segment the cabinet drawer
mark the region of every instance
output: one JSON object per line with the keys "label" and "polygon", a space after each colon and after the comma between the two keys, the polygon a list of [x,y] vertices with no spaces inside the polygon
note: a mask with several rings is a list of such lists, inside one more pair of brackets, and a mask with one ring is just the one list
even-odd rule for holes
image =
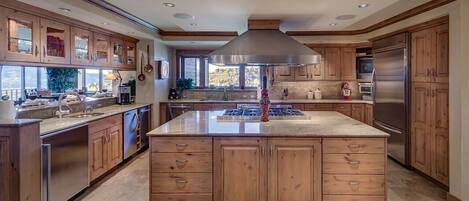
{"label": "cabinet drawer", "polygon": [[210,110],[214,111],[217,110],[233,109],[236,109],[236,104],[213,104],[212,106],[211,104]]}
{"label": "cabinet drawer", "polygon": [[212,173],[152,173],[151,180],[151,193],[212,193]]}
{"label": "cabinet drawer", "polygon": [[334,111],[340,112],[341,113],[347,116],[351,116],[352,110],[352,105],[350,104],[334,104]]}
{"label": "cabinet drawer", "polygon": [[151,153],[152,172],[212,172],[212,153]]}
{"label": "cabinet drawer", "polygon": [[348,195],[324,195],[323,197],[323,201],[386,201],[385,197],[383,196],[366,196]]}
{"label": "cabinet drawer", "polygon": [[89,124],[89,133],[92,133],[100,131],[117,125],[121,125],[122,123],[122,114],[117,114],[119,115],[116,115],[108,117],[94,121]]}
{"label": "cabinet drawer", "polygon": [[384,154],[324,154],[323,161],[323,172],[330,174],[385,174],[385,165],[386,163]]}
{"label": "cabinet drawer", "polygon": [[165,138],[151,137],[151,148],[152,152],[180,152],[185,153],[189,152],[193,153],[197,152],[206,153],[212,153],[212,139],[210,138],[195,137],[191,138]]}
{"label": "cabinet drawer", "polygon": [[323,140],[323,153],[381,153],[385,153],[385,138],[327,138]]}
{"label": "cabinet drawer", "polygon": [[305,109],[303,110],[308,111],[333,111],[333,104],[305,104]]}
{"label": "cabinet drawer", "polygon": [[152,194],[151,197],[151,201],[212,201],[212,194]]}
{"label": "cabinet drawer", "polygon": [[385,179],[384,175],[337,175],[323,174],[323,194],[336,195],[377,195],[384,196],[385,192]]}

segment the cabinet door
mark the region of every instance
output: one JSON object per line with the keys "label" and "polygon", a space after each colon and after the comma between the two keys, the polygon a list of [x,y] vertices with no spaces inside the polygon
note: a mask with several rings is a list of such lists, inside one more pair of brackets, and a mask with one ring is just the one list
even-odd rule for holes
{"label": "cabinet door", "polygon": [[95,33],[94,34],[94,43],[93,47],[94,55],[94,64],[100,66],[110,66],[111,64],[111,58],[110,54],[111,50],[111,41],[110,37],[103,35]]}
{"label": "cabinet door", "polygon": [[364,122],[369,125],[372,126],[373,126],[374,117],[373,114],[373,105],[369,104],[365,104],[365,117]]}
{"label": "cabinet door", "polygon": [[132,42],[125,41],[125,67],[128,68],[136,68],[136,44]]}
{"label": "cabinet door", "polygon": [[342,80],[348,80],[346,81],[356,80],[356,52],[355,48],[342,48],[341,51],[341,76]]}
{"label": "cabinet door", "polygon": [[0,18],[1,22],[0,27],[0,57],[2,60],[28,62],[40,62],[41,58],[40,54],[40,21],[38,17],[24,13],[5,8],[0,8]]}
{"label": "cabinet door", "polygon": [[92,48],[93,40],[93,36],[92,32],[74,27],[71,27],[71,64],[82,65],[89,65],[93,63]]}
{"label": "cabinet door", "polygon": [[433,77],[433,82],[443,83],[447,83],[449,80],[449,29],[448,24],[444,24],[434,28],[435,32],[435,47],[434,51],[435,55],[435,64],[432,71]]}
{"label": "cabinet door", "polygon": [[107,132],[108,137],[107,135],[108,140],[106,144],[107,147],[108,145],[108,169],[112,168],[119,164],[123,159],[123,155],[122,151],[123,143],[122,125],[119,124],[108,129]]}
{"label": "cabinet door", "polygon": [[267,143],[266,139],[258,138],[219,138],[214,140],[214,195],[214,200],[221,201],[267,201],[267,161],[265,151]]}
{"label": "cabinet door", "polygon": [[12,200],[10,193],[12,187],[11,180],[10,176],[12,172],[10,167],[11,167],[12,162],[10,158],[10,138],[8,137],[0,137],[0,182],[0,193],[0,200]]}
{"label": "cabinet door", "polygon": [[341,49],[339,48],[325,48],[325,63],[324,61],[325,67],[325,80],[340,80],[341,78],[341,73],[340,75],[341,67]]}
{"label": "cabinet door", "polygon": [[321,55],[321,63],[319,64],[313,65],[310,67],[311,75],[313,80],[323,80],[324,78],[324,67],[325,65],[324,48],[313,48],[313,50],[314,50]]}
{"label": "cabinet door", "polygon": [[363,104],[352,104],[352,108],[351,117],[356,120],[363,122],[364,122],[365,118],[365,109]]}
{"label": "cabinet door", "polygon": [[350,104],[334,104],[334,111],[338,112],[350,117],[352,116],[352,105]]}
{"label": "cabinet door", "polygon": [[70,64],[70,28],[68,25],[53,21],[41,18],[41,32],[42,56],[42,62],[47,63]]}
{"label": "cabinet door", "polygon": [[276,82],[289,81],[293,81],[294,79],[294,68],[288,66],[274,67],[274,77]]}
{"label": "cabinet door", "polygon": [[413,167],[429,175],[431,174],[431,137],[429,128],[430,122],[430,99],[431,101],[430,92],[430,84],[426,83],[413,83],[412,87],[411,116],[411,143],[411,163]]}
{"label": "cabinet door", "polygon": [[433,48],[432,45],[432,35],[431,31],[427,30],[424,30],[412,33],[412,52],[411,59],[412,65],[411,70],[412,78],[411,76],[413,82],[426,82],[430,81],[430,74],[432,63],[432,59],[431,52]]}
{"label": "cabinet door", "polygon": [[269,159],[268,172],[269,184],[268,201],[320,201],[322,196],[321,185],[321,144],[320,140],[310,139],[273,139],[269,141]]}
{"label": "cabinet door", "polygon": [[106,172],[108,168],[107,165],[108,152],[107,139],[107,135],[106,130],[96,132],[90,134],[90,163],[91,167],[90,174],[91,180],[93,180],[97,178]]}
{"label": "cabinet door", "polygon": [[308,65],[304,66],[298,67],[294,67],[294,71],[295,71],[294,75],[294,79],[297,81],[302,81],[311,79],[310,66]]}
{"label": "cabinet door", "polygon": [[432,89],[431,96],[431,122],[432,150],[432,176],[439,181],[444,184],[448,185],[449,173],[449,148],[448,150],[449,142],[449,88],[448,84],[438,84],[434,83],[436,84],[432,84],[431,91]]}
{"label": "cabinet door", "polygon": [[125,67],[125,60],[124,41],[120,39],[115,38],[111,38],[112,56],[112,66],[115,67]]}

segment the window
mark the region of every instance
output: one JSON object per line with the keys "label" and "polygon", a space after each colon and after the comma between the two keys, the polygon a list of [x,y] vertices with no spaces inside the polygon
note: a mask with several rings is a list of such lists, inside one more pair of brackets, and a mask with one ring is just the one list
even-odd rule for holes
{"label": "window", "polygon": [[86,87],[88,92],[95,92],[100,91],[100,70],[94,69],[85,69],[84,72],[85,77],[84,80],[85,85],[84,86]]}
{"label": "window", "polygon": [[107,90],[108,92],[112,91],[112,81],[114,80],[113,71],[111,70],[102,70],[102,90]]}
{"label": "window", "polygon": [[37,89],[39,84],[38,81],[39,78],[38,73],[38,68],[32,67],[26,67],[25,66],[24,71],[25,89]]}
{"label": "window", "polygon": [[11,100],[16,100],[22,96],[22,69],[21,67],[11,66],[3,66],[1,72],[1,95],[9,95]]}
{"label": "window", "polygon": [[180,59],[180,74],[182,78],[190,78],[194,80],[194,84],[199,88],[205,88],[209,87],[212,88],[217,87],[232,86],[238,88],[255,88],[259,86],[260,80],[260,75],[259,66],[219,66],[208,63],[208,58],[205,56],[181,56]]}

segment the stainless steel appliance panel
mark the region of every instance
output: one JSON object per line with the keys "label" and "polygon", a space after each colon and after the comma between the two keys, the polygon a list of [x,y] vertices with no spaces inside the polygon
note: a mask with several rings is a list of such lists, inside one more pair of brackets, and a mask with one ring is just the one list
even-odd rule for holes
{"label": "stainless steel appliance panel", "polygon": [[43,146],[42,159],[42,193],[43,201],[63,201],[71,198],[89,185],[88,146],[88,125],[76,127],[47,135],[41,137]]}
{"label": "stainless steel appliance panel", "polygon": [[139,131],[140,131],[141,141],[141,147],[144,147],[149,145],[149,138],[146,134],[150,131],[151,127],[151,110],[149,106],[148,107],[140,108],[138,112],[139,112],[140,119],[139,117],[140,128]]}
{"label": "stainless steel appliance panel", "polygon": [[401,130],[397,129],[378,121],[374,121],[374,127],[375,127],[391,135],[391,136],[387,141],[387,145],[388,155],[397,160],[403,164],[407,164],[407,157],[408,145],[407,147],[408,142],[407,140],[408,134],[404,131],[406,130]]}
{"label": "stainless steel appliance panel", "polygon": [[124,113],[123,124],[124,128],[123,147],[124,159],[128,158],[138,151],[138,141],[137,137],[138,123],[138,115],[137,110],[132,110]]}

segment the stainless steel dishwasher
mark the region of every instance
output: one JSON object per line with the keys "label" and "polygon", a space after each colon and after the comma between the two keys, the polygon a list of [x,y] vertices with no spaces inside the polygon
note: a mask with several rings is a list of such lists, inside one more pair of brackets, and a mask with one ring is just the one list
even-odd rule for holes
{"label": "stainless steel dishwasher", "polygon": [[42,136],[41,135],[42,147],[42,151],[41,155],[42,159],[41,190],[42,201],[64,201],[69,199],[84,189],[89,186],[89,176],[88,135],[88,125],[82,125]]}
{"label": "stainless steel dishwasher", "polygon": [[139,140],[137,137],[138,125],[139,117],[136,109],[124,113],[123,122],[123,128],[124,134],[123,139],[123,147],[124,159],[128,158],[137,152],[139,148],[138,146],[139,142]]}

